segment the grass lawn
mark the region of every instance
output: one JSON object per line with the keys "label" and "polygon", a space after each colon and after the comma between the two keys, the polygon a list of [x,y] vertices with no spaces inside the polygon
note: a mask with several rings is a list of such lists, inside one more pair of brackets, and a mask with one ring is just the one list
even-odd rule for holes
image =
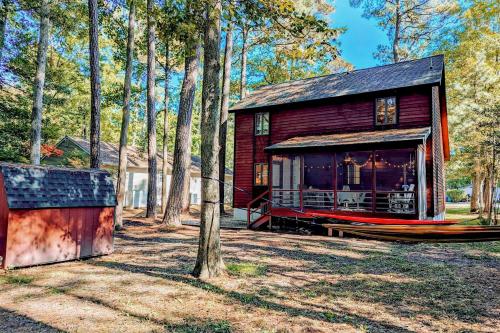
{"label": "grass lawn", "polygon": [[124,223],[126,228],[116,234],[115,253],[108,256],[81,261],[27,268],[0,273],[0,332],[289,332],[470,332],[496,332],[500,326],[500,242],[468,244],[419,244],[415,245],[346,238],[334,238],[233,230],[222,230],[223,253],[228,270],[227,277],[208,282],[200,282],[189,275],[196,258],[198,228],[189,226],[174,232],[161,232],[157,224],[135,218]]}
{"label": "grass lawn", "polygon": [[470,203],[446,203],[446,220],[458,220],[460,224],[464,224],[475,225],[481,223],[477,214],[470,213]]}

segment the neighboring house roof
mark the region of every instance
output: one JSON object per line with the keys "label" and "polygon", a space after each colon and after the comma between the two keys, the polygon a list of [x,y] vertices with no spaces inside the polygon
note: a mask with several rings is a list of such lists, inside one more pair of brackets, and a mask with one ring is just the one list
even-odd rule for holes
{"label": "neighboring house roof", "polygon": [[443,55],[438,55],[421,59],[407,61],[381,66],[322,76],[301,80],[291,81],[279,84],[265,86],[258,89],[242,100],[231,107],[231,111],[309,101],[364,93],[429,84],[439,84],[442,80],[444,61]]}
{"label": "neighboring house roof", "polygon": [[10,209],[53,208],[82,207],[111,207],[116,205],[116,200],[112,177],[107,171],[86,169],[79,169],[0,163],[0,172],[3,176],[8,205]]}
{"label": "neighboring house roof", "polygon": [[[101,141],[100,147],[101,159],[103,165],[118,166],[119,160],[119,145]],[[141,168],[148,169],[148,160],[147,155],[134,146],[128,146],[128,152],[127,156],[128,160],[128,167]],[[82,149],[86,154],[90,154],[90,143],[87,139],[65,136],[58,144],[58,145],[65,139],[70,140]],[[197,156],[191,156],[191,172],[201,173],[201,159]],[[157,159],[158,168],[161,168],[163,162],[163,158],[161,154],[157,154]],[[169,170],[171,173],[173,161],[173,155],[168,156]],[[226,168],[226,174],[232,175],[232,171]]]}
{"label": "neighboring house roof", "polygon": [[325,147],[375,143],[409,141],[425,141],[427,138],[431,131],[430,127],[425,127],[423,128],[401,129],[393,129],[381,131],[373,131],[349,133],[311,136],[296,137],[288,139],[265,148],[267,150],[272,150],[296,148]]}

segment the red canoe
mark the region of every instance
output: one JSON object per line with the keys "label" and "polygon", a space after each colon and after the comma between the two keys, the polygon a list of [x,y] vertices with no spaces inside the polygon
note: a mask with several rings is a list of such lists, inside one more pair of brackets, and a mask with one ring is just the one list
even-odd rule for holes
{"label": "red canoe", "polygon": [[371,224],[390,225],[449,225],[459,223],[455,220],[413,220],[409,219],[389,218],[369,217],[365,217],[345,215],[330,213],[315,212],[310,214],[314,217],[318,217],[332,219],[341,221],[345,221],[363,223]]}

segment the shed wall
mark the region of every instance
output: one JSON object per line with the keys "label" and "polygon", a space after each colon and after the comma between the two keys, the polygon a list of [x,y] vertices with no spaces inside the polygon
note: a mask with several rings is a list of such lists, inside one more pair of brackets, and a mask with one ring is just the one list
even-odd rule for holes
{"label": "shed wall", "polygon": [[26,266],[63,261],[111,253],[113,249],[113,221],[114,207],[93,207],[91,208],[57,208],[29,210],[11,210],[8,219],[8,235],[6,245],[6,256],[3,264],[4,268]]}

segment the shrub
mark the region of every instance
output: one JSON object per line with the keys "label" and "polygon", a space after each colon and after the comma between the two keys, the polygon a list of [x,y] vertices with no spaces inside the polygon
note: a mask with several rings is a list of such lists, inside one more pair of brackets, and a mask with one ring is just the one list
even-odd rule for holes
{"label": "shrub", "polygon": [[459,202],[465,199],[466,196],[464,191],[463,190],[455,189],[451,189],[447,191],[447,195],[451,201],[452,202]]}

